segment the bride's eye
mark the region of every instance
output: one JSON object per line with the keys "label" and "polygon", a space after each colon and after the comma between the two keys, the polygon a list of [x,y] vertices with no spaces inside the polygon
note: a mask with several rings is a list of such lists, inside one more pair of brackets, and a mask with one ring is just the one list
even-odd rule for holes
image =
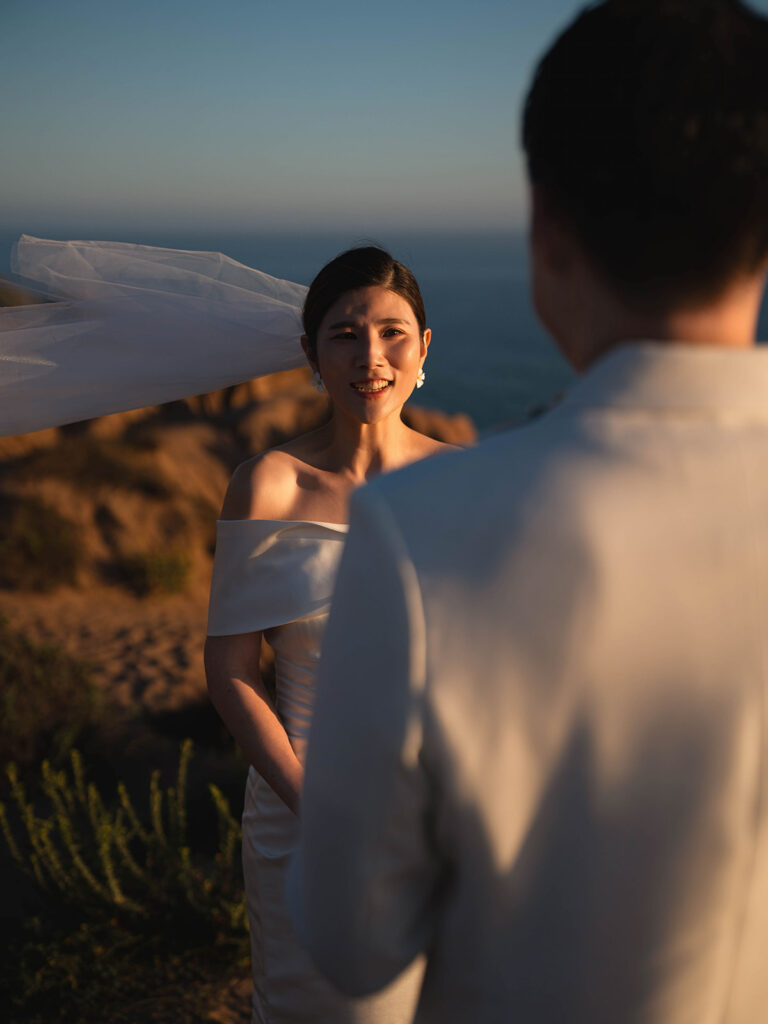
{"label": "bride's eye", "polygon": [[338,339],[343,340],[350,339],[354,339],[355,335],[351,330],[347,330],[336,333],[331,337],[334,341]]}
{"label": "bride's eye", "polygon": [[383,337],[391,337],[401,335],[404,333],[401,329],[394,327],[388,327],[383,333]]}

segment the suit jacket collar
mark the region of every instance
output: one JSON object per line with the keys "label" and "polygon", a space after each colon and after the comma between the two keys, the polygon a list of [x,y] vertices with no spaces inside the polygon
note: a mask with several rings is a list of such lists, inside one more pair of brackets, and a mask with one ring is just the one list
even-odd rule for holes
{"label": "suit jacket collar", "polygon": [[729,412],[746,414],[768,419],[768,346],[755,346],[745,349],[664,342],[627,342],[616,346],[597,361],[569,392],[561,408],[566,409],[601,407],[695,413]]}

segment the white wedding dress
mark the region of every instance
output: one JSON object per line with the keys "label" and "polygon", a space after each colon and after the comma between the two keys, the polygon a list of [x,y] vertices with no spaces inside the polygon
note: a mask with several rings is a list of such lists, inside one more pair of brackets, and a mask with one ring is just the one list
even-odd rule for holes
{"label": "white wedding dress", "polygon": [[[346,526],[328,523],[244,520],[219,522],[211,594],[208,633],[217,636],[261,631],[275,652],[277,712],[299,758],[303,762],[312,712],[315,676],[336,573],[346,535]],[[300,944],[286,910],[284,890],[287,867],[298,840],[298,819],[251,767],[248,778],[243,819],[243,861],[250,926],[254,990],[252,1024],[408,1024],[414,1017],[424,966],[419,960],[383,992],[361,1000],[348,999],[336,992],[314,968]]]}

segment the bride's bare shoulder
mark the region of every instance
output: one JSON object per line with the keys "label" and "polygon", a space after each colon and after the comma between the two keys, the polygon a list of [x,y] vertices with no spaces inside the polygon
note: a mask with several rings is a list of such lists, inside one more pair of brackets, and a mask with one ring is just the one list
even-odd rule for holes
{"label": "bride's bare shoulder", "polygon": [[415,452],[418,459],[429,457],[437,454],[461,450],[461,446],[451,443],[440,441],[425,434],[418,433],[415,439]]}
{"label": "bride's bare shoulder", "polygon": [[270,519],[279,520],[287,517],[287,511],[295,500],[297,485],[297,469],[296,458],[286,445],[262,453],[241,463],[234,472],[225,496],[221,514],[221,519]]}

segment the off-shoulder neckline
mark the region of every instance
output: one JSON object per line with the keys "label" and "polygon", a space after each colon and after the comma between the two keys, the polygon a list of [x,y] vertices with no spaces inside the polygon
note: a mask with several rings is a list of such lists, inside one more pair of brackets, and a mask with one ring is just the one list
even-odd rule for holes
{"label": "off-shoulder neckline", "polygon": [[345,523],[334,523],[323,521],[301,520],[265,519],[219,519],[216,523],[260,523],[272,525],[310,525],[321,526],[339,530],[348,530],[349,524]]}

